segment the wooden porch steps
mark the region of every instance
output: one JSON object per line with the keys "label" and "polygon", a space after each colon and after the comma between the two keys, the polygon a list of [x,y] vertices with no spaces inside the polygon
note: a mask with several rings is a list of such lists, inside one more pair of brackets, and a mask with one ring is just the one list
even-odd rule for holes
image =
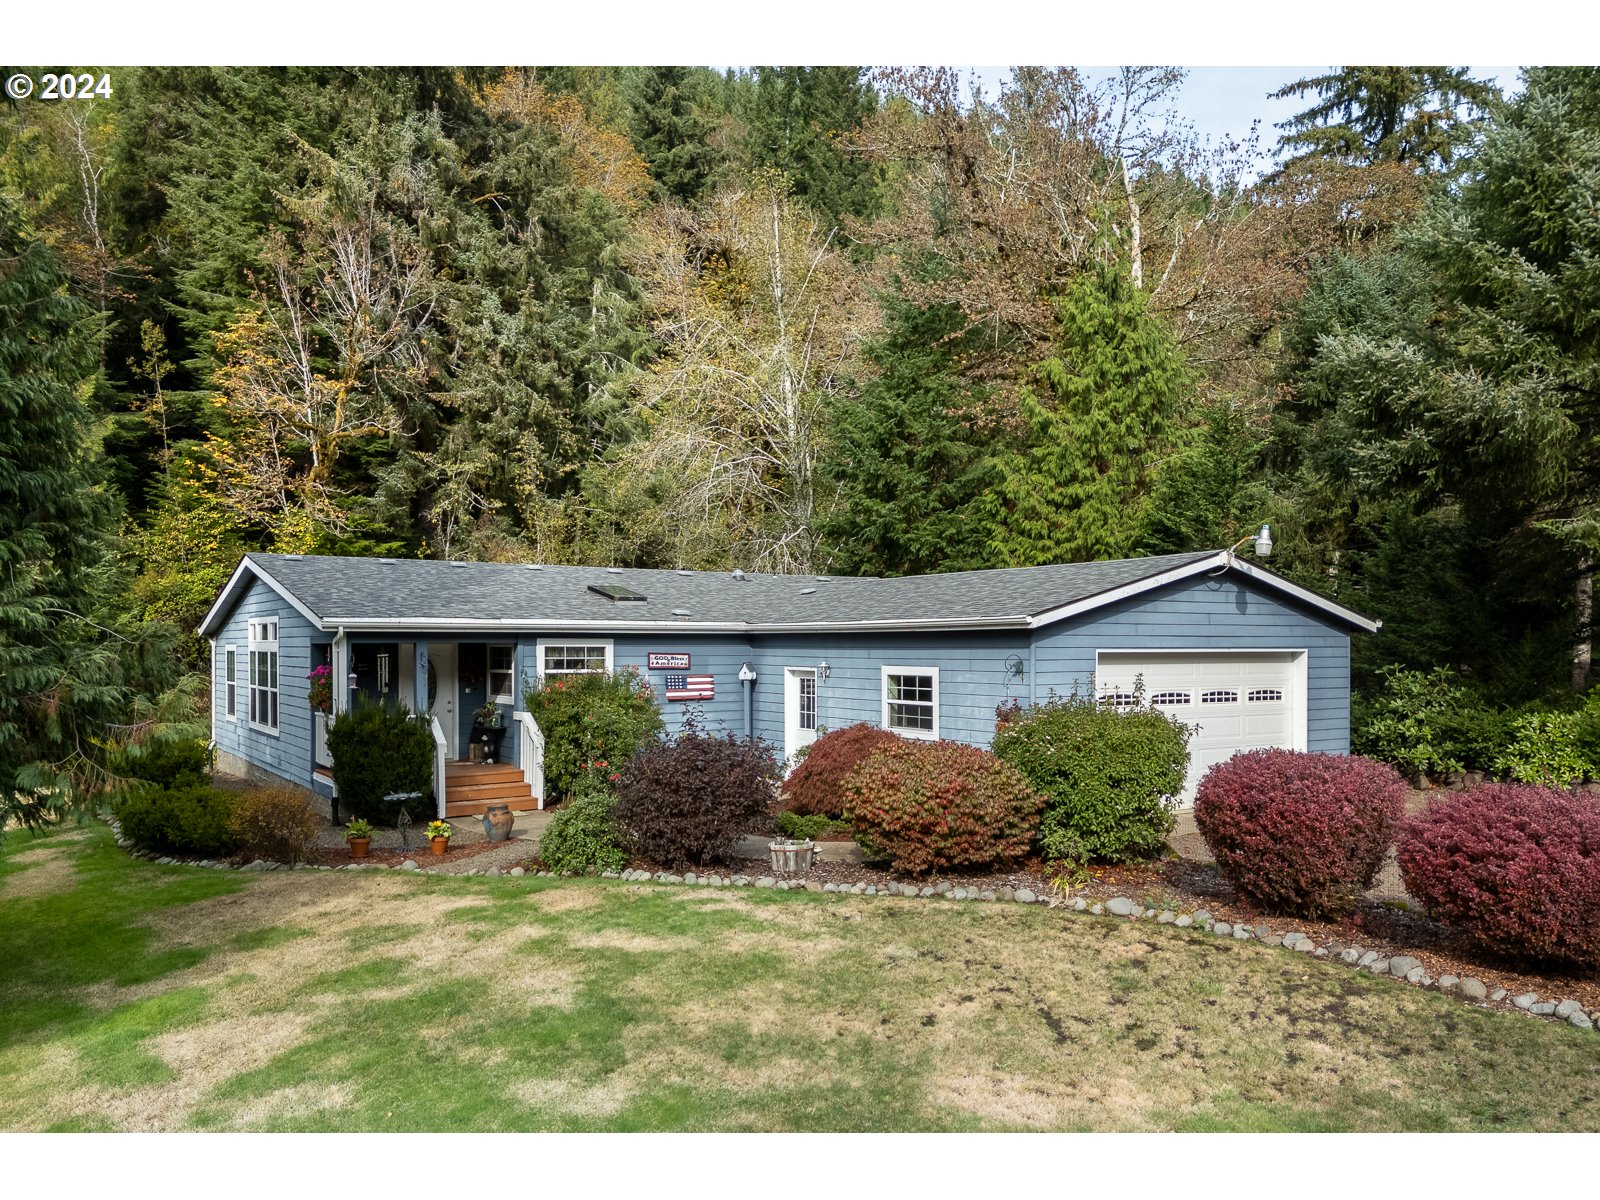
{"label": "wooden porch steps", "polygon": [[490,804],[504,803],[513,811],[526,811],[538,808],[538,801],[518,766],[507,764],[484,764],[462,762],[447,764],[445,773],[446,817],[482,815]]}

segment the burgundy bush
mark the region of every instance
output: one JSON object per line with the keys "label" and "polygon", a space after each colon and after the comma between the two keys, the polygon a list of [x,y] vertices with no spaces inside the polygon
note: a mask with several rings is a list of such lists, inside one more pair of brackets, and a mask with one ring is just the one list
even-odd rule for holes
{"label": "burgundy bush", "polygon": [[807,750],[804,757],[785,782],[782,789],[784,810],[801,815],[823,815],[836,820],[843,818],[845,802],[844,784],[846,779],[875,749],[900,741],[897,735],[880,727],[863,722],[822,734]]}
{"label": "burgundy bush", "polygon": [[1402,824],[1397,857],[1406,888],[1434,918],[1467,934],[1486,948],[1506,956],[1585,964],[1600,963],[1600,803],[1587,796],[1524,784],[1486,784],[1438,800]]}
{"label": "burgundy bush", "polygon": [[921,873],[952,866],[981,866],[1018,859],[1027,852],[1036,833],[1045,802],[1021,772],[983,749],[947,741],[925,742],[897,738],[874,752],[846,780],[846,818],[852,822],[857,839],[870,857],[887,859],[895,871]]}
{"label": "burgundy bush", "polygon": [[1350,911],[1375,878],[1404,810],[1405,784],[1392,767],[1361,757],[1273,749],[1243,752],[1211,768],[1198,787],[1193,817],[1222,874],[1242,897],[1265,911],[1306,916],[1338,916]]}
{"label": "burgundy bush", "polygon": [[695,866],[730,858],[739,836],[758,826],[770,809],[779,769],[769,745],[760,739],[744,739],[730,734],[718,737],[702,732],[694,719],[686,717],[678,734],[640,749],[620,772],[613,815],[631,850],[650,861],[672,867]]}

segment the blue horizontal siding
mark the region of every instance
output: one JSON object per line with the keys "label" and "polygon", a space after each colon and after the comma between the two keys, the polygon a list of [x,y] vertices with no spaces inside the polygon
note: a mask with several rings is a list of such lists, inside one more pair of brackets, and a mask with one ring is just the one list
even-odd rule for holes
{"label": "blue horizontal siding", "polygon": [[[306,619],[263,582],[254,580],[238,601],[216,637],[212,676],[212,696],[215,736],[218,747],[294,783],[310,787],[313,764],[312,714],[308,704],[308,679],[312,634],[322,637]],[[279,624],[279,731],[277,736],[252,728],[248,721],[249,705],[248,622],[275,618]],[[231,720],[225,715],[226,649],[230,645],[236,650],[237,716]]]}
{"label": "blue horizontal siding", "polygon": [[1190,579],[1039,630],[1035,642],[1036,686],[1039,700],[1051,689],[1063,693],[1086,687],[1094,669],[1097,651],[1272,649],[1307,651],[1308,749],[1340,753],[1349,752],[1349,633],[1344,625],[1324,619],[1316,611],[1257,588],[1237,575]]}

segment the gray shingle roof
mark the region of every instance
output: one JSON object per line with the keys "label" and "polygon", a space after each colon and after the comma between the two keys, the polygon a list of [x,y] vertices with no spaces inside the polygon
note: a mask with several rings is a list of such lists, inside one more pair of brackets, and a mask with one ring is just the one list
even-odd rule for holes
{"label": "gray shingle roof", "polygon": [[[730,573],[511,564],[252,554],[247,557],[324,622],[435,621],[723,623],[745,625],[876,622],[965,622],[1028,617],[1216,556],[1214,551],[1133,559],[892,578],[856,578],[748,574],[741,580]],[[646,595],[646,602],[616,602],[588,589],[618,583]]]}

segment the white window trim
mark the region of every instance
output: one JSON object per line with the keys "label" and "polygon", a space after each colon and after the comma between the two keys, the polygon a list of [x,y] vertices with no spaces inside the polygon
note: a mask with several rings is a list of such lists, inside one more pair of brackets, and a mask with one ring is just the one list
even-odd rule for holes
{"label": "white window trim", "polygon": [[[505,672],[508,688],[506,692],[490,692],[489,699],[496,703],[509,704],[514,703],[514,693],[517,668],[515,643],[490,643],[486,648],[485,670],[487,691],[494,675],[493,660],[494,649],[503,648],[509,652],[509,662]],[[542,665],[543,657],[541,651],[540,659]]]}
{"label": "white window trim", "polygon": [[[222,647],[223,653],[222,689],[223,695],[222,714],[226,720],[237,723],[238,718],[237,694],[239,685],[238,674],[237,652],[235,644],[227,644]],[[228,666],[231,658],[234,667],[233,678],[229,679]],[[229,692],[230,687],[233,691],[231,706]]]}
{"label": "white window trim", "polygon": [[[899,665],[882,665],[880,672],[880,721],[881,727],[902,737],[918,740],[938,740],[940,736],[942,695],[940,685],[940,668],[931,666]],[[933,685],[933,730],[909,730],[892,727],[889,722],[888,678],[892,675],[922,675],[931,677]]]}
{"label": "white window trim", "polygon": [[[282,660],[276,619],[251,620],[248,625],[247,662],[249,669],[247,680],[251,707],[247,711],[247,723],[252,730],[274,737],[280,737],[283,714],[283,701],[281,687]],[[255,654],[265,652],[277,657],[279,687],[262,687],[263,694],[276,695],[279,726],[275,727],[256,720],[253,715],[257,686],[253,681],[255,666]],[[268,639],[258,633],[264,634],[268,625],[272,626],[273,638]]]}
{"label": "white window trim", "polygon": [[[536,652],[535,665],[537,678],[542,683],[546,676],[545,668],[546,648],[550,646],[564,647],[577,645],[586,646],[603,646],[605,653],[605,670],[608,674],[614,672],[614,642],[610,639],[574,637],[569,637],[537,639],[535,644]],[[573,674],[594,673],[586,672],[559,671],[553,673],[556,677]]]}

